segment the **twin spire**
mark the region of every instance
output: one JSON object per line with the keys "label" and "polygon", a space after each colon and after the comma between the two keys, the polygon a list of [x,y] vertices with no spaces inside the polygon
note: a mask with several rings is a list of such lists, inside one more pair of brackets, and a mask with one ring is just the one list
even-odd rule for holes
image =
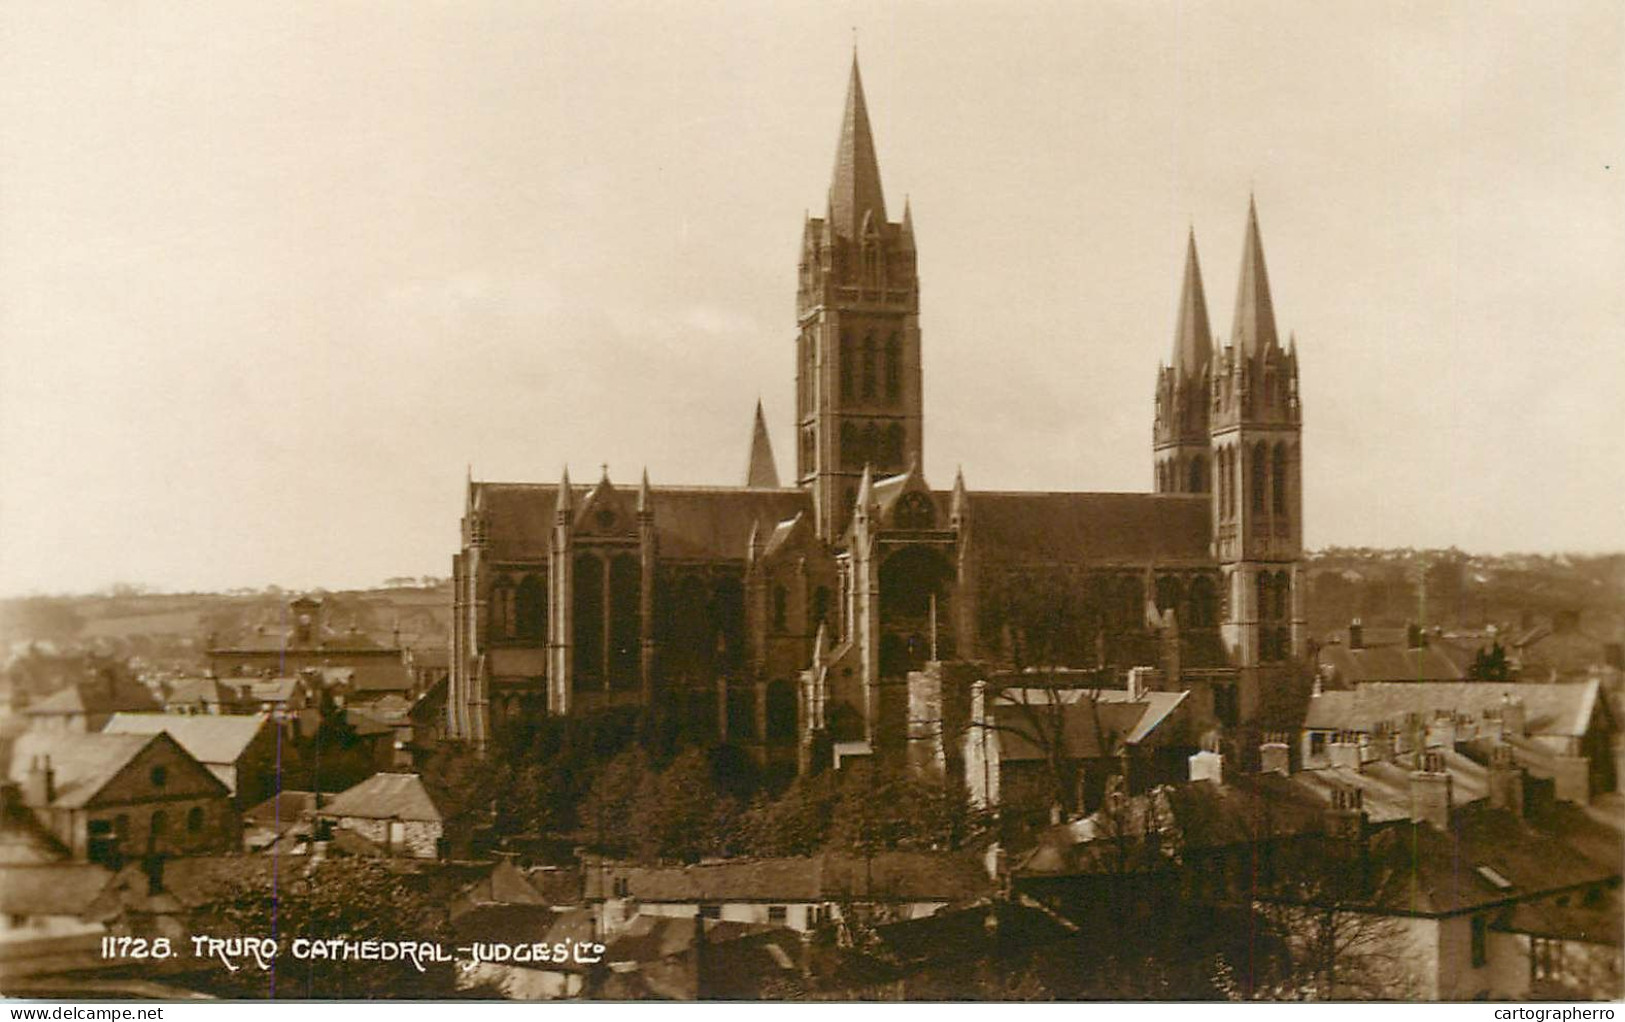
{"label": "twin spire", "polygon": [[866,217],[870,215],[877,229],[883,229],[887,222],[878,164],[857,59],[854,51],[829,200],[828,224],[837,233],[850,239],[860,237]]}
{"label": "twin spire", "polygon": [[[1251,357],[1279,344],[1255,202],[1250,198],[1239,283],[1230,342],[1244,355]],[[1173,368],[1186,377],[1198,377],[1211,361],[1213,343],[1193,230],[1188,239],[1187,257],[1173,348]]]}

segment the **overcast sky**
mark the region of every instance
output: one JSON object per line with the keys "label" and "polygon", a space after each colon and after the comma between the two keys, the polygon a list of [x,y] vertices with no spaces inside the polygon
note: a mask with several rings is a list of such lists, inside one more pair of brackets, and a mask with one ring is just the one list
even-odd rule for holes
{"label": "overcast sky", "polygon": [[1153,375],[1171,347],[1186,230],[1194,225],[1216,332],[1229,335],[1249,189],[1255,191],[1281,333],[1296,332],[1302,365],[1307,542],[1553,551],[1625,548],[1625,186],[1625,4],[1444,2],[924,3],[109,3],[0,4],[0,592],[91,590],[120,580],[170,588],[373,584],[389,575],[449,572],[469,462],[477,479],[592,481],[605,461],[619,482],[739,483],[755,399],[764,400],[782,475],[790,470],[795,270],[803,213],[823,209],[855,26],[888,205],[894,219],[911,196],[919,244],[926,389],[926,474],[943,488],[961,463],[973,489],[1149,490]]}

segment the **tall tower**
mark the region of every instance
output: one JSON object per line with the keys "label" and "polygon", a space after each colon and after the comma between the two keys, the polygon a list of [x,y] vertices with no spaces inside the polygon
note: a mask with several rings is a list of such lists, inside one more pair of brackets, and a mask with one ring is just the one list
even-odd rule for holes
{"label": "tall tower", "polygon": [[797,305],[797,485],[813,490],[819,537],[834,542],[845,529],[866,464],[879,476],[900,473],[923,455],[922,384],[915,242],[911,214],[906,203],[901,222],[888,222],[858,64],[854,55],[825,217],[806,219],[800,260]]}
{"label": "tall tower", "polygon": [[1295,338],[1284,351],[1279,343],[1255,204],[1250,203],[1232,335],[1213,366],[1211,426],[1215,465],[1214,544],[1229,589],[1221,631],[1234,663],[1243,668],[1269,667],[1303,655],[1305,636],[1302,569],[1302,488],[1301,413]]}
{"label": "tall tower", "polygon": [[1155,402],[1154,449],[1155,491],[1159,493],[1208,493],[1212,486],[1212,464],[1210,427],[1212,340],[1193,230],[1189,237],[1185,270],[1170,365],[1159,367]]}

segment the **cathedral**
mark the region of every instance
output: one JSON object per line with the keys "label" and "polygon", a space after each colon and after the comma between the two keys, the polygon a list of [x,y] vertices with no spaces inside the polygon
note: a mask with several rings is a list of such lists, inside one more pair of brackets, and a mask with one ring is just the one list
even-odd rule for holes
{"label": "cathedral", "polygon": [[1120,687],[1132,667],[1151,668],[1158,687],[1189,692],[1198,719],[1217,729],[1247,722],[1304,649],[1301,426],[1295,339],[1283,348],[1277,333],[1256,210],[1249,207],[1232,331],[1221,343],[1212,336],[1194,237],[1189,242],[1170,362],[1156,373],[1153,437],[1155,493],[1003,492],[972,490],[962,472],[943,490],[925,478],[921,308],[915,228],[907,203],[896,222],[888,215],[857,62],[853,60],[825,213],[805,220],[798,265],[794,476],[782,484],[758,402],[742,487],[652,485],[647,470],[637,479],[537,483],[469,482],[454,573],[450,735],[480,749],[505,722],[614,707],[660,707],[711,737],[744,748],[763,765],[805,771],[827,767],[832,748],[885,752],[906,729],[908,676],[931,663],[960,662],[1008,671],[1066,668]]}

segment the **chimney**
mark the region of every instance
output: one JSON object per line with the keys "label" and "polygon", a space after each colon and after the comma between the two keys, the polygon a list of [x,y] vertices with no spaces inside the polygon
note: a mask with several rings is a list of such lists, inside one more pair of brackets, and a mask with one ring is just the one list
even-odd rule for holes
{"label": "chimney", "polygon": [[1503,740],[1512,736],[1522,737],[1526,735],[1526,715],[1524,703],[1521,698],[1514,696],[1510,693],[1503,694],[1500,710],[1501,729],[1500,736]]}
{"label": "chimney", "polygon": [[1492,748],[1490,763],[1487,774],[1489,802],[1490,808],[1508,810],[1521,818],[1525,813],[1524,771],[1516,761],[1511,746],[1499,744]]}
{"label": "chimney", "polygon": [[1192,782],[1210,780],[1216,783],[1223,783],[1223,756],[1218,750],[1218,742],[1216,738],[1205,739],[1203,749],[1189,757],[1189,778]]}
{"label": "chimney", "polygon": [[1360,618],[1354,618],[1351,622],[1348,629],[1348,644],[1350,650],[1364,650],[1363,635],[1363,625]]}
{"label": "chimney", "polygon": [[1426,635],[1423,629],[1413,622],[1408,622],[1406,628],[1407,648],[1413,650],[1421,649],[1427,645]]}
{"label": "chimney", "polygon": [[1442,830],[1448,830],[1452,797],[1452,777],[1445,769],[1443,753],[1428,750],[1422,754],[1418,769],[1410,773],[1410,787],[1411,821],[1417,823],[1428,823]]}
{"label": "chimney", "polygon": [[1361,752],[1357,737],[1354,733],[1347,731],[1339,731],[1329,746],[1330,766],[1340,767],[1359,772],[1362,767]]}
{"label": "chimney", "polygon": [[1147,691],[1151,688],[1150,677],[1155,669],[1142,666],[1129,668],[1127,683],[1128,698],[1132,701],[1139,701],[1143,699]]}
{"label": "chimney", "polygon": [[1377,761],[1392,762],[1397,752],[1395,730],[1392,724],[1386,721],[1379,721],[1374,724],[1369,743],[1370,755],[1369,759]]}
{"label": "chimney", "polygon": [[49,755],[33,758],[22,788],[22,794],[26,803],[31,806],[40,807],[49,806],[56,798],[55,775]]}
{"label": "chimney", "polygon": [[1441,710],[1436,712],[1434,718],[1427,726],[1426,739],[1426,746],[1438,746],[1448,750],[1454,750],[1457,741],[1456,730],[1457,724],[1455,710]]}
{"label": "chimney", "polygon": [[1364,843],[1369,817],[1363,809],[1363,792],[1359,788],[1338,784],[1331,789],[1332,802],[1326,818],[1326,833],[1340,848]]}
{"label": "chimney", "polygon": [[1286,734],[1282,733],[1267,733],[1260,747],[1260,773],[1275,773],[1285,776],[1290,775],[1290,752]]}

